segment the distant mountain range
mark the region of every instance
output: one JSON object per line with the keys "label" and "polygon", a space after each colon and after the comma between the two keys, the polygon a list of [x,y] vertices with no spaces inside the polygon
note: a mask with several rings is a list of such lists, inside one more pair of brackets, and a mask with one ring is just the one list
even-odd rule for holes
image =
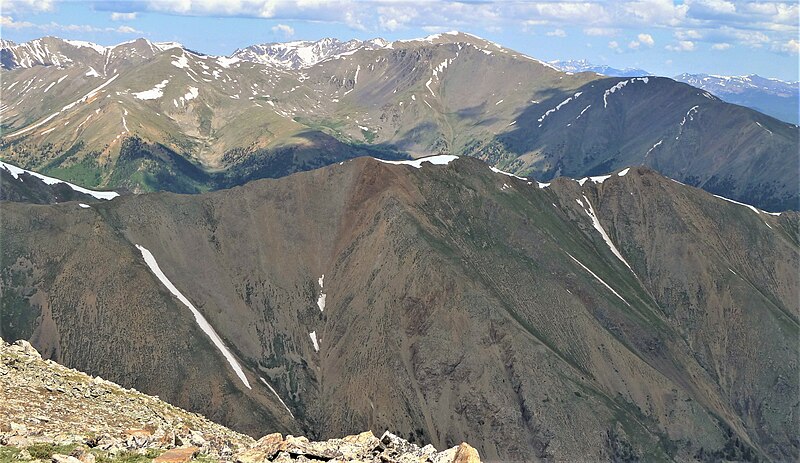
{"label": "distant mountain range", "polygon": [[710,92],[728,102],[749,107],[795,125],[800,124],[800,82],[788,82],[771,78],[765,78],[757,75],[741,76],[722,76],[702,74],[681,74],[674,79]]}
{"label": "distant mountain range", "polygon": [[[749,107],[779,119],[796,125],[800,123],[800,82],[789,82],[771,78],[765,78],[757,75],[741,76],[725,76],[702,74],[689,74],[685,73],[674,77],[675,80],[680,81],[709,92],[727,102]],[[549,61],[550,64],[565,72],[593,72],[607,76],[622,77],[648,76],[653,74],[645,70],[632,68],[618,69],[603,65],[594,65],[585,60],[569,60],[567,61]]]}
{"label": "distant mountain range", "polygon": [[592,72],[611,77],[633,77],[648,76],[652,74],[644,70],[635,68],[629,68],[619,69],[611,67],[607,65],[596,65],[591,63],[586,60],[555,60],[548,63],[565,72],[577,73],[582,72]]}
{"label": "distant mountain range", "polygon": [[390,43],[379,38],[366,41],[354,40],[343,42],[334,38],[326,38],[316,41],[298,41],[282,43],[271,43],[256,45],[237,50],[230,56],[237,58],[258,63],[274,65],[288,69],[300,69],[314,65],[322,61],[354,52],[359,49],[372,50],[386,47]]}
{"label": "distant mountain range", "polygon": [[91,188],[116,188],[135,192],[165,189],[180,192],[199,192],[238,185],[253,179],[282,176],[364,155],[396,160],[442,153],[475,156],[505,170],[545,181],[561,175],[580,177],[638,164],[648,165],[680,181],[770,210],[798,208],[798,169],[786,168],[797,164],[798,129],[757,112],[724,103],[708,92],[661,77],[610,78],[591,73],[564,73],[549,64],[472,35],[454,32],[389,43],[381,40],[340,42],[334,39],[253,46],[226,57],[208,56],[171,43],[156,43],[140,39],[109,47],[48,37],[21,44],[3,42],[0,156],[14,164]]}

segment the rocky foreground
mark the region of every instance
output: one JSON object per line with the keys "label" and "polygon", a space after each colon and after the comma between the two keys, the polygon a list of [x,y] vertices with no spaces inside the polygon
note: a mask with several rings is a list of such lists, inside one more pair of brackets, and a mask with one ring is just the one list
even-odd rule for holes
{"label": "rocky foreground", "polygon": [[57,463],[153,462],[158,463],[179,463],[191,461],[252,463],[289,461],[463,463],[480,461],[478,452],[466,443],[440,452],[430,445],[420,447],[385,431],[380,440],[369,431],[356,435],[320,442],[311,442],[306,437],[283,436],[279,433],[269,434],[257,441],[212,422],[201,416],[170,405],[154,397],[46,360],[26,341],[17,341],[11,346],[0,339],[0,461],[50,461]]}

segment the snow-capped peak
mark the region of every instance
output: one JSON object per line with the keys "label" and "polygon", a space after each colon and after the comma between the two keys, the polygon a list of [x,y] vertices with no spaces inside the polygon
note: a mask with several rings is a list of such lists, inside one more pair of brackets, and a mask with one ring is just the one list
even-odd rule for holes
{"label": "snow-capped peak", "polygon": [[104,54],[107,49],[108,48],[91,42],[75,40],[64,40],[64,42],[79,48],[89,48],[95,51],[100,54]]}
{"label": "snow-capped peak", "polygon": [[361,49],[378,49],[386,47],[389,43],[382,39],[378,38],[365,41],[351,40],[344,42],[334,38],[324,38],[317,41],[296,41],[280,43],[270,43],[254,45],[243,49],[236,50],[231,56],[242,60],[271,65],[288,69],[300,69],[312,66],[322,61]]}

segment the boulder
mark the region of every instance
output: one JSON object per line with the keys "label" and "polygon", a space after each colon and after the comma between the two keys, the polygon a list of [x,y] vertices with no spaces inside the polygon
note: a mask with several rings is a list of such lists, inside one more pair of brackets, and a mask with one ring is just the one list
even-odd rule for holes
{"label": "boulder", "polygon": [[279,451],[283,450],[285,445],[282,434],[278,433],[273,433],[265,436],[258,440],[254,446],[236,456],[237,463],[260,463],[266,461],[272,460]]}
{"label": "boulder", "polygon": [[191,461],[199,451],[199,447],[187,447],[183,448],[179,448],[171,449],[162,454],[154,459],[152,463],[185,463]]}

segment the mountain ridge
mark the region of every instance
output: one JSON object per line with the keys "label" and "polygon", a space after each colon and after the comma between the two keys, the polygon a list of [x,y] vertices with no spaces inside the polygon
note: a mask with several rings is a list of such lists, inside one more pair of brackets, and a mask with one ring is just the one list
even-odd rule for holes
{"label": "mountain ridge", "polygon": [[[383,427],[389,415],[399,433],[443,448],[466,439],[487,459],[542,458],[611,460],[624,454],[650,459],[791,459],[798,449],[782,437],[797,427],[790,400],[799,385],[788,379],[796,353],[786,347],[797,333],[797,247],[797,212],[767,215],[667,179],[647,168],[636,167],[581,181],[558,179],[546,186],[495,171],[475,159],[460,157],[395,165],[368,158],[201,195],[161,193],[121,197],[82,209],[71,203],[45,207],[3,202],[3,284],[5,289],[3,337],[25,337],[51,358],[159,395],[243,431],[260,427],[342,435],[346,429]],[[248,390],[193,320],[189,311],[153,274],[133,244],[146,248],[168,279],[200,311],[238,361],[253,388]],[[98,338],[121,344],[122,350],[78,343],[76,335],[95,311],[105,321],[94,329]],[[185,362],[170,365],[169,374],[187,378],[181,391],[164,382],[163,360],[177,354]],[[162,332],[192,334],[167,337],[157,344],[140,342]],[[116,325],[135,327],[141,335],[118,337]],[[46,237],[58,231],[58,245]],[[202,364],[203,380],[193,371]]]}
{"label": "mountain ridge", "polygon": [[[231,58],[200,55],[178,47],[156,52],[142,40],[122,46],[105,58],[84,46],[69,64],[10,70],[2,90],[10,97],[0,109],[4,119],[0,155],[7,161],[75,182],[81,177],[96,182],[82,186],[125,188],[135,191],[166,190],[197,192],[318,167],[360,155],[397,159],[442,153],[474,155],[500,168],[546,181],[561,174],[582,177],[637,164],[647,164],[676,179],[769,210],[796,209],[800,197],[794,172],[786,166],[796,162],[797,129],[764,116],[725,105],[697,90],[663,78],[609,79],[585,73],[569,75],[527,56],[465,33],[444,33],[409,41],[397,41],[378,49],[357,49],[297,70]],[[758,158],[765,162],[757,177],[741,174]],[[644,102],[665,108],[655,114]]]}
{"label": "mountain ridge", "polygon": [[[700,89],[711,93],[727,102],[748,107],[786,122],[796,125],[800,122],[797,108],[800,101],[800,82],[794,82],[773,78],[767,78],[754,74],[743,76],[727,76],[721,75],[683,73],[672,78],[676,81],[686,83]],[[621,69],[614,68],[607,65],[596,65],[583,60],[557,60],[549,63],[566,72],[592,72],[612,77],[639,77],[653,74],[642,69],[629,68]]]}

